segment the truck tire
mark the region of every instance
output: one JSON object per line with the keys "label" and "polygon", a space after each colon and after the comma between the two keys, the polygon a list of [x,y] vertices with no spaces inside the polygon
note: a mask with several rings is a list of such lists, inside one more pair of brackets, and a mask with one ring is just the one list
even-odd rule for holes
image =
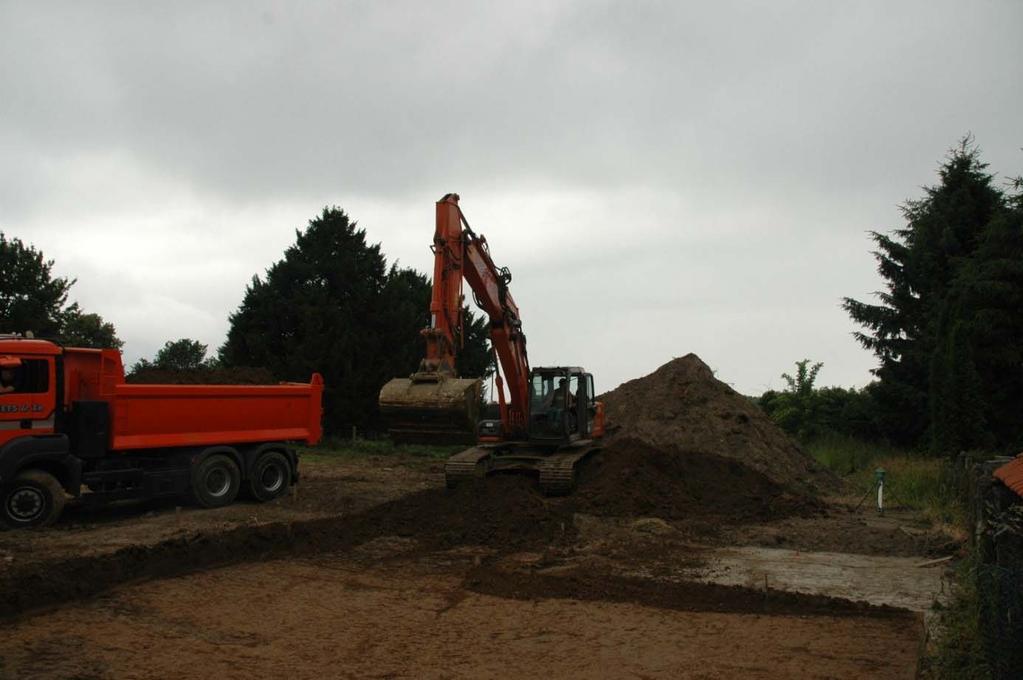
{"label": "truck tire", "polygon": [[4,525],[11,528],[43,527],[51,524],[60,516],[65,504],[65,492],[58,480],[52,475],[44,471],[32,469],[21,472],[12,483],[4,487],[0,495],[0,512]]}
{"label": "truck tire", "polygon": [[265,502],[278,498],[286,493],[291,484],[291,465],[284,455],[276,451],[267,451],[259,455],[254,464],[248,482],[249,495],[256,501]]}
{"label": "truck tire", "polygon": [[241,483],[241,475],[239,467],[232,458],[224,454],[213,454],[202,459],[193,469],[191,479],[191,496],[197,504],[206,508],[213,508],[222,507],[233,503],[238,494]]}

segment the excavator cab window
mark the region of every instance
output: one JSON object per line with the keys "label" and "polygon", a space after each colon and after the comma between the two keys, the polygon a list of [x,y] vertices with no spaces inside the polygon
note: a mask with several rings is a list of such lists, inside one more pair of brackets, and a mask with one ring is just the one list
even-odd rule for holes
{"label": "excavator cab window", "polygon": [[587,393],[586,391],[587,398],[584,406],[585,410],[586,426],[586,435],[593,433],[594,420],[596,416],[596,399],[593,378],[592,374],[585,374]]}
{"label": "excavator cab window", "polygon": [[578,416],[578,398],[580,395],[580,386],[579,375],[574,374],[569,377],[569,383],[566,408],[567,429],[570,434],[578,433],[580,420]]}
{"label": "excavator cab window", "polygon": [[566,434],[566,425],[568,421],[569,399],[569,380],[565,375],[558,373],[535,372],[531,380],[529,436],[537,438],[563,438]]}

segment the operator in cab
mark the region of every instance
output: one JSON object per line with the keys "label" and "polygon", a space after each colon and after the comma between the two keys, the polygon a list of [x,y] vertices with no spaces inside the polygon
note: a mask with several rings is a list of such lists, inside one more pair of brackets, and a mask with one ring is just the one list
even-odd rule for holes
{"label": "operator in cab", "polygon": [[5,368],[0,371],[0,394],[9,393],[16,391],[16,387],[17,375],[15,370],[11,368]]}

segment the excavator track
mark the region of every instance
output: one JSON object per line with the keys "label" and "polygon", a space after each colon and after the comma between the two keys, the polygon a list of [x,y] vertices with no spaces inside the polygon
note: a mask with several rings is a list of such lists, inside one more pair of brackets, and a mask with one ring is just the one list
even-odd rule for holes
{"label": "excavator track", "polygon": [[481,447],[474,447],[461,452],[447,459],[444,467],[446,488],[452,489],[464,482],[479,480],[485,477],[489,470],[494,449]]}
{"label": "excavator track", "polygon": [[576,485],[578,468],[581,462],[598,450],[598,447],[587,446],[553,454],[547,457],[539,466],[539,485],[542,493],[547,496],[563,496],[571,494]]}
{"label": "excavator track", "polygon": [[601,448],[590,440],[577,442],[567,448],[547,453],[527,445],[517,446],[480,446],[468,449],[449,458],[445,464],[445,480],[447,488],[455,488],[463,483],[482,480],[490,473],[498,471],[538,472],[540,490],[546,496],[563,496],[571,494],[577,482],[577,473],[581,463]]}

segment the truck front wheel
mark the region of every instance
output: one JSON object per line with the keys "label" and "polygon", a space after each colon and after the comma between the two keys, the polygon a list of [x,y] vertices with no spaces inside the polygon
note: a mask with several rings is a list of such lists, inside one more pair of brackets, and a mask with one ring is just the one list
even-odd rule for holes
{"label": "truck front wheel", "polygon": [[62,512],[65,502],[65,494],[61,485],[53,475],[41,470],[29,470],[19,473],[12,483],[4,487],[0,494],[0,499],[3,524],[11,528],[22,528],[47,526],[55,522]]}
{"label": "truck front wheel", "polygon": [[229,456],[222,454],[214,454],[202,459],[193,470],[191,486],[192,496],[197,503],[203,507],[210,508],[222,507],[231,504],[237,496],[241,483],[241,475],[239,467]]}
{"label": "truck front wheel", "polygon": [[266,502],[279,497],[286,493],[291,483],[291,467],[286,457],[278,451],[266,451],[257,458],[253,466],[248,482],[248,490],[252,498],[260,502]]}

